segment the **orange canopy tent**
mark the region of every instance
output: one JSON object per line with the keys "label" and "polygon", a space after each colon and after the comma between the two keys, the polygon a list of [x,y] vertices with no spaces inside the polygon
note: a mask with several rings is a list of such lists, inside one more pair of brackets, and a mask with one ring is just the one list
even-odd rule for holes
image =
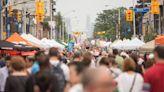
{"label": "orange canopy tent", "polygon": [[23,44],[35,47],[39,47],[35,45],[21,37],[18,33],[15,33],[9,37],[6,41],[14,43],[22,43],[20,44],[24,43]]}
{"label": "orange canopy tent", "polygon": [[160,35],[162,36],[157,36],[155,39],[155,44],[158,45],[162,45],[163,44],[164,46],[164,35]]}

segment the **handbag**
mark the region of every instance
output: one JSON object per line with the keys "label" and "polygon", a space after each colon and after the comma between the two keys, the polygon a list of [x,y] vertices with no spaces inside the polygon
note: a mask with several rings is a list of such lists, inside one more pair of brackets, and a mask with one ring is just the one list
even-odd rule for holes
{"label": "handbag", "polygon": [[137,74],[134,75],[136,76],[134,76],[132,84],[130,89],[129,92],[132,92],[135,82]]}

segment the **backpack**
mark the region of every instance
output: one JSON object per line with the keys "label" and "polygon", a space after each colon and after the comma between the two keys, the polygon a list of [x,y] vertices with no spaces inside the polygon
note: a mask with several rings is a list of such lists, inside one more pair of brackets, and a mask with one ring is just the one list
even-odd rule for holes
{"label": "backpack", "polygon": [[63,71],[61,67],[61,63],[62,64],[60,61],[58,65],[57,63],[57,66],[52,65],[51,68],[52,75],[53,73],[55,75],[58,81],[59,87],[59,92],[64,92],[64,89],[66,82],[65,76]]}
{"label": "backpack", "polygon": [[[34,75],[30,78],[32,78],[32,81],[33,85],[32,83],[33,88],[32,91],[29,87],[28,91],[25,92],[59,92],[55,90],[52,90],[52,88],[53,88],[51,83],[44,82],[40,80],[40,79],[44,79],[44,77],[43,78],[42,76],[39,80],[36,75]],[[48,80],[51,80],[50,76],[53,77],[54,77],[54,75],[52,76],[53,75],[49,73],[50,71],[46,73],[44,73],[48,76],[49,76],[50,79]],[[46,85],[41,85],[44,83]],[[41,84],[40,86],[38,85]],[[42,75],[44,76],[46,75]],[[48,87],[48,85],[49,85],[49,86]],[[55,85],[55,87],[56,87],[56,86]]]}

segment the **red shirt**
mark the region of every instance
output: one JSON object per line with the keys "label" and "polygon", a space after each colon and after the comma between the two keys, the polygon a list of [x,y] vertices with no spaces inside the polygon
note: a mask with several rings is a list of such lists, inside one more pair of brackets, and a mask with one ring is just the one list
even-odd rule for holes
{"label": "red shirt", "polygon": [[157,64],[146,71],[144,75],[144,81],[146,84],[150,84],[150,92],[164,92],[164,64],[158,64],[160,63]]}

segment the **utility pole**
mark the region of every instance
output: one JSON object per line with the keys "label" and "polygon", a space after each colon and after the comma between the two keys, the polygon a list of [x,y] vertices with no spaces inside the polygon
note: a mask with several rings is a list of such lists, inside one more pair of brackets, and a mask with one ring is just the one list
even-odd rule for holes
{"label": "utility pole", "polygon": [[[3,13],[1,9],[0,11],[0,38],[2,41],[3,37]],[[0,7],[4,6],[3,5],[3,0],[0,0]]]}
{"label": "utility pole", "polygon": [[50,32],[50,39],[54,38],[53,37],[53,34],[52,36],[53,33],[52,22],[53,18],[52,20],[53,12],[52,10],[53,6],[52,8],[53,4],[53,0],[51,0],[50,3],[50,18],[51,24],[50,29],[51,27]]}
{"label": "utility pole", "polygon": [[163,10],[162,23],[162,35],[164,32],[164,0],[163,1]]}
{"label": "utility pole", "polygon": [[[23,33],[27,34],[26,33],[26,7],[23,7]],[[24,6],[25,6],[25,5],[24,4]]]}
{"label": "utility pole", "polygon": [[64,38],[65,28],[65,24],[63,20],[63,30],[62,35],[63,33],[62,37],[64,43]]}
{"label": "utility pole", "polygon": [[69,41],[69,33],[66,34],[68,35],[67,37],[68,41],[67,39],[67,44]]}
{"label": "utility pole", "polygon": [[159,27],[159,32],[158,30],[160,36],[161,34],[161,13],[159,13],[159,14],[158,18],[159,17],[158,21],[159,25],[158,23]]}
{"label": "utility pole", "polygon": [[8,0],[6,0],[6,7],[7,5],[5,12],[6,10],[6,15],[5,13],[6,17],[6,38],[9,37],[9,29],[8,28],[10,27],[8,21]]}
{"label": "utility pole", "polygon": [[121,35],[120,31],[121,33],[120,28],[120,19],[121,21],[120,13],[120,9],[118,9],[118,37],[119,39]]}
{"label": "utility pole", "polygon": [[133,36],[136,37],[136,29],[135,18],[135,14],[134,10],[135,6],[135,0],[133,0]]}

